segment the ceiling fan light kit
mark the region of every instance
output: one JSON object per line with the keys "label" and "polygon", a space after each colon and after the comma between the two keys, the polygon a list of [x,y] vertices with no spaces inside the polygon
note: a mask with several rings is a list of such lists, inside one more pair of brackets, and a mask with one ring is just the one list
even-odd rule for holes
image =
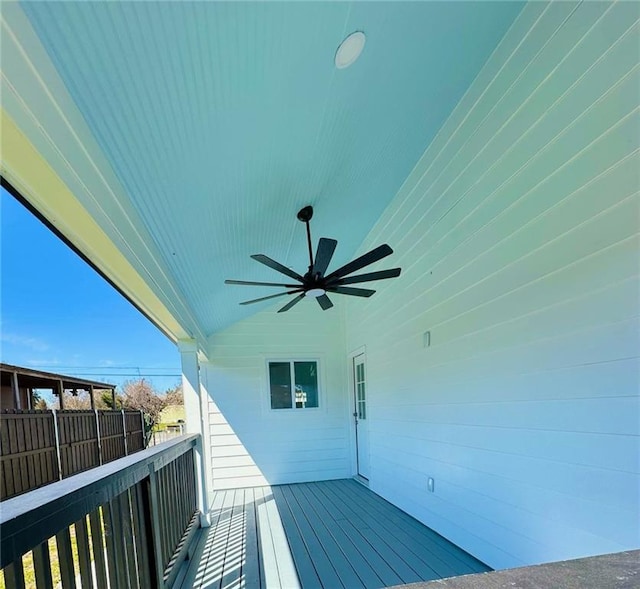
{"label": "ceiling fan light kit", "polygon": [[360,56],[364,48],[366,41],[366,37],[363,31],[355,31],[346,37],[339,46],[336,52],[334,60],[335,64],[338,69],[345,69],[354,63]]}
{"label": "ceiling fan light kit", "polygon": [[306,224],[307,241],[310,263],[306,273],[301,275],[263,254],[253,254],[251,258],[293,279],[297,283],[278,283],[225,280],[225,284],[256,286],[270,286],[287,288],[284,292],[239,303],[243,305],[257,303],[282,296],[294,294],[298,295],[281,308],[278,313],[286,312],[305,297],[315,298],[324,311],[334,306],[326,293],[363,297],[371,297],[376,290],[347,287],[345,285],[399,277],[402,268],[391,269],[351,276],[347,276],[394,253],[392,249],[386,244],[381,245],[329,274],[325,275],[337,245],[337,241],[329,238],[320,238],[314,260],[310,228],[310,221],[313,215],[313,206],[306,206],[298,212],[297,219]]}

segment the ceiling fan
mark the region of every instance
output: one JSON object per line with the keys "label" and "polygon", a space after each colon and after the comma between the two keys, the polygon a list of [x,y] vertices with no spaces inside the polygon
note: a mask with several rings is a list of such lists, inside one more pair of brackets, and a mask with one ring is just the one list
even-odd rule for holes
{"label": "ceiling fan", "polygon": [[255,260],[295,280],[298,284],[241,281],[237,280],[225,280],[225,284],[282,287],[289,289],[277,294],[242,302],[241,305],[247,305],[287,295],[298,294],[277,312],[286,312],[305,297],[315,297],[323,311],[334,306],[326,293],[331,293],[363,297],[369,297],[374,294],[375,290],[347,287],[346,285],[397,277],[401,274],[401,268],[396,268],[352,276],[348,275],[393,253],[390,245],[384,244],[330,273],[325,275],[338,242],[334,239],[320,238],[314,261],[309,220],[313,217],[313,206],[306,206],[298,212],[297,219],[306,224],[310,264],[308,270],[303,276],[263,254],[257,254],[250,256]]}

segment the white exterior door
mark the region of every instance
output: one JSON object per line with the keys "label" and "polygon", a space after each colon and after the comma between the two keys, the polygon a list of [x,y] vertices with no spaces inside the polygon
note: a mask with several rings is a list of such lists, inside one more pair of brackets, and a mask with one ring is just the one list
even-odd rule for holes
{"label": "white exterior door", "polygon": [[356,438],[357,474],[362,477],[368,480],[369,476],[369,453],[368,432],[366,386],[365,357],[363,353],[353,358],[354,411]]}

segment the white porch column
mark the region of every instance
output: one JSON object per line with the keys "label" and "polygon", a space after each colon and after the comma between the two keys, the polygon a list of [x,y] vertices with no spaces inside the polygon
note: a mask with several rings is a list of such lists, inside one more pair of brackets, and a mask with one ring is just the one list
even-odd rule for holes
{"label": "white porch column", "polygon": [[196,457],[196,475],[198,483],[198,508],[201,513],[201,526],[207,528],[210,524],[207,501],[208,493],[207,470],[208,466],[205,462],[205,454],[202,441],[206,439],[205,422],[201,403],[202,389],[200,383],[200,370],[198,358],[198,346],[194,340],[182,340],[177,343],[181,355],[182,373],[182,382],[186,422],[186,433],[200,433],[201,437],[195,449]]}

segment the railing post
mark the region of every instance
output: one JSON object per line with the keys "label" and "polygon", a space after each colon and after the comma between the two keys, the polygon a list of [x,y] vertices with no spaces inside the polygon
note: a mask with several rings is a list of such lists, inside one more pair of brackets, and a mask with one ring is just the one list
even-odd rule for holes
{"label": "railing post", "polygon": [[127,435],[126,418],[124,409],[121,411],[123,427],[124,447],[125,455],[129,454],[128,450]]}
{"label": "railing post", "polygon": [[208,478],[203,439],[208,439],[206,414],[204,410],[204,394],[200,378],[200,366],[198,356],[198,347],[196,342],[191,339],[177,342],[181,357],[182,381],[186,419],[186,427],[187,433],[201,433],[200,437],[195,447],[195,471],[197,479],[197,506],[201,514],[200,519],[201,527],[208,527],[210,523],[208,505]]}
{"label": "railing post", "polygon": [[204,436],[200,435],[194,449],[193,455],[194,459],[194,465],[196,481],[196,498],[197,506],[200,512],[200,524],[202,528],[211,526],[209,510],[207,504],[207,495],[206,474],[204,449],[202,440]]}
{"label": "railing post", "polygon": [[60,440],[60,436],[58,420],[58,415],[56,410],[52,410],[53,415],[54,427],[54,434],[56,447],[56,451],[57,461],[59,473],[59,479],[62,480],[63,476],[62,466],[61,459]]}

